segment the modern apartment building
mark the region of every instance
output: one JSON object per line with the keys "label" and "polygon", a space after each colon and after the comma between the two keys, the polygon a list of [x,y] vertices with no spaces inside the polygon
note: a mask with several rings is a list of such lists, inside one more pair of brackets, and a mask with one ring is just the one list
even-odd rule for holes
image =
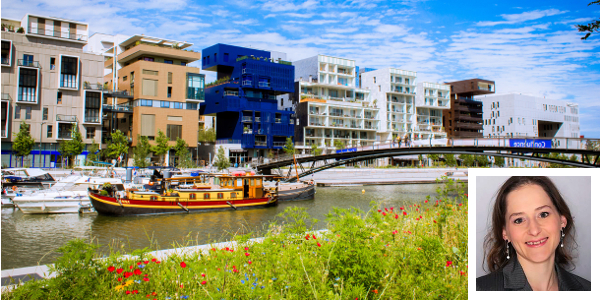
{"label": "modern apartment building", "polygon": [[566,101],[549,99],[527,95],[515,94],[506,94],[504,95],[489,95],[476,97],[483,103],[483,132],[485,137],[524,137],[547,138],[579,138],[580,134],[578,104]]}
{"label": "modern apartment building", "polygon": [[[82,51],[88,39],[88,24],[65,19],[26,14],[18,24],[23,29],[23,33],[18,33],[19,29],[12,25],[14,33],[7,30],[1,32],[2,54],[2,166],[21,166],[12,150],[12,143],[22,121],[30,125],[30,133],[36,142],[34,149],[29,156],[24,159],[24,165],[39,167],[52,167],[60,164],[60,154],[57,150],[60,142],[72,138],[71,133],[76,126],[80,130],[84,144],[101,143],[101,123],[103,90],[96,85],[103,81],[103,60],[102,56]],[[3,24],[15,24],[15,20],[2,20]],[[83,159],[88,151],[84,152],[78,159]]]}
{"label": "modern apartment building", "polygon": [[376,140],[376,132],[379,125],[378,115],[379,111],[371,100],[369,91],[356,87],[357,69],[354,60],[324,55],[317,55],[292,63],[295,67],[295,86],[294,101],[299,121],[299,126],[295,132],[297,148],[308,151],[314,143],[321,149],[334,152],[336,148],[336,142],[351,147],[372,145]]}
{"label": "modern apartment building", "polygon": [[495,82],[481,79],[472,79],[452,82],[445,83],[451,86],[451,109],[443,112],[444,126],[449,138],[459,138],[464,137],[468,138],[475,137],[483,137],[483,130],[482,105],[479,100],[474,99],[474,96],[495,93]]}
{"label": "modern apartment building", "polygon": [[128,136],[133,146],[137,145],[138,135],[147,136],[152,144],[160,129],[170,139],[170,145],[175,145],[177,138],[182,138],[191,147],[196,147],[198,140],[198,125],[190,126],[199,123],[198,107],[204,100],[204,75],[198,73],[199,69],[187,65],[200,59],[200,53],[187,49],[194,44],[185,42],[139,35],[134,35],[115,45],[107,54],[116,53],[116,66],[114,66],[115,60],[111,55],[105,55],[104,68],[111,70],[104,77],[104,86],[115,88],[110,96],[117,99],[114,102],[107,98],[105,105],[108,115],[103,125],[106,132],[103,142],[109,141],[110,132],[119,129]]}
{"label": "modern apartment building", "polygon": [[285,54],[221,44],[217,44],[202,50],[202,60],[203,70],[217,72],[217,81],[206,86],[206,102],[201,105],[200,110],[201,115],[216,116],[216,123],[217,145],[223,147],[232,162],[241,164],[262,157],[266,157],[271,149],[280,150],[285,145],[287,137],[293,137],[295,120],[294,112],[290,110],[278,109],[278,102],[277,97],[293,91],[294,66],[285,60]]}
{"label": "modern apartment building", "polygon": [[422,137],[422,133],[418,131],[416,124],[416,82],[417,73],[412,71],[408,71],[395,68],[386,68],[373,71],[361,73],[361,86],[370,91],[373,105],[379,108],[379,113],[377,117],[380,124],[377,131],[377,142],[385,143],[395,141],[398,137],[402,138],[406,137],[412,140]]}
{"label": "modern apartment building", "polygon": [[446,138],[446,133],[443,127],[443,111],[450,109],[450,86],[445,84],[423,82],[417,84],[415,105],[416,109],[416,126],[413,128],[417,139],[433,139]]}

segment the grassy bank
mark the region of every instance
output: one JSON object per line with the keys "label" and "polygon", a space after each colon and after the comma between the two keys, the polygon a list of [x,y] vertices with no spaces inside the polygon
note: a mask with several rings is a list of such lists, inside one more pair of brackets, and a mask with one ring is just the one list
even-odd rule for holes
{"label": "grassy bank", "polygon": [[123,254],[115,250],[111,256],[101,260],[95,259],[98,245],[78,240],[71,241],[58,250],[64,255],[56,261],[53,267],[58,276],[48,280],[30,281],[15,289],[3,292],[2,299],[278,299],[463,299],[467,299],[467,217],[468,205],[464,184],[449,180],[434,199],[424,199],[417,204],[404,207],[373,207],[368,213],[354,209],[335,209],[329,213],[327,230],[314,233],[312,226],[316,223],[303,209],[289,208],[271,225],[262,242],[251,242],[252,234],[236,236],[237,248],[213,248],[208,251],[157,258],[150,256],[148,249],[133,251],[130,258],[123,258]]}

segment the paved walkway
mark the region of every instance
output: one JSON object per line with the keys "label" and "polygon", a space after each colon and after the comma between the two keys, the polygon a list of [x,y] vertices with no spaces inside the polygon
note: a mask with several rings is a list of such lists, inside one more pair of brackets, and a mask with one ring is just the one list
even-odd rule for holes
{"label": "paved walkway", "polygon": [[368,185],[391,184],[411,184],[434,183],[437,178],[447,175],[451,178],[467,181],[467,169],[443,168],[438,168],[408,169],[410,168],[390,169],[362,168],[335,168],[322,171],[310,176],[305,177],[302,179],[310,179],[314,178],[319,186]]}

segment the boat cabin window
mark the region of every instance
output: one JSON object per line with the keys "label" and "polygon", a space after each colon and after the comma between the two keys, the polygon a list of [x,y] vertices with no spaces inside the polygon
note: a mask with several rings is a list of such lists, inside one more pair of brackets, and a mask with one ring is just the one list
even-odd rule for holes
{"label": "boat cabin window", "polygon": [[233,199],[235,199],[237,197],[235,192],[234,192],[230,194],[230,198]]}
{"label": "boat cabin window", "polygon": [[256,186],[261,186],[262,185],[261,180],[262,182],[262,178],[257,178],[256,181]]}
{"label": "boat cabin window", "polygon": [[250,185],[253,186],[255,185],[255,181],[252,177],[252,179],[250,179]]}
{"label": "boat cabin window", "polygon": [[155,201],[159,199],[158,198],[157,196],[151,196],[150,199],[151,201]]}
{"label": "boat cabin window", "polygon": [[240,179],[237,179],[236,187],[237,186],[238,187],[242,187],[243,186],[241,177]]}
{"label": "boat cabin window", "polygon": [[196,194],[195,193],[191,193],[189,196],[189,199],[196,199]]}
{"label": "boat cabin window", "polygon": [[214,184],[216,185],[220,185],[220,179],[217,177],[215,177],[214,180]]}
{"label": "boat cabin window", "polygon": [[210,194],[208,193],[204,193],[204,199],[210,199]]}
{"label": "boat cabin window", "polygon": [[219,193],[217,194],[218,198],[217,196],[218,199],[223,199],[223,193]]}

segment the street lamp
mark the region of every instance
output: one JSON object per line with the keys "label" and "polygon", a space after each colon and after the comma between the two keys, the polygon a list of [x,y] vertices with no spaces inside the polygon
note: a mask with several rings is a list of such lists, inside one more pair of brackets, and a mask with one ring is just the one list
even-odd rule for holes
{"label": "street lamp", "polygon": [[42,143],[43,125],[47,123],[46,122],[42,122],[41,124],[40,131],[40,139],[39,156],[39,167],[42,168],[42,153],[41,155],[42,149]]}

